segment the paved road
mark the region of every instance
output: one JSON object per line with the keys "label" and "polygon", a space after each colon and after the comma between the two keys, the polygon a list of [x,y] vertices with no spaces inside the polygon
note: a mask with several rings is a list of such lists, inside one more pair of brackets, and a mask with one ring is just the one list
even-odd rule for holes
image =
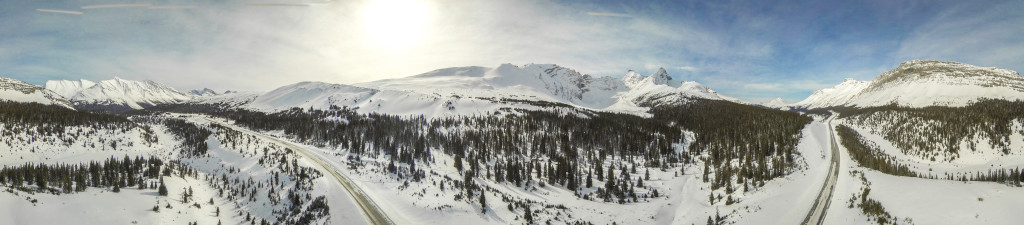
{"label": "paved road", "polygon": [[380,208],[377,204],[372,201],[359,187],[354,185],[347,177],[340,174],[335,168],[330,166],[315,154],[308,152],[304,149],[273,137],[256,132],[250,131],[246,129],[219,121],[207,119],[208,121],[232,128],[244,132],[252,134],[291,149],[318,164],[323,170],[320,171],[326,171],[340,183],[349,194],[353,197],[370,224],[379,225],[393,225],[394,223]]}
{"label": "paved road", "polygon": [[810,211],[802,223],[805,225],[818,225],[822,224],[826,216],[832,197],[837,179],[838,179],[839,165],[840,164],[838,147],[835,138],[833,128],[831,124],[831,119],[828,123],[831,142],[831,163],[830,163],[828,175]]}

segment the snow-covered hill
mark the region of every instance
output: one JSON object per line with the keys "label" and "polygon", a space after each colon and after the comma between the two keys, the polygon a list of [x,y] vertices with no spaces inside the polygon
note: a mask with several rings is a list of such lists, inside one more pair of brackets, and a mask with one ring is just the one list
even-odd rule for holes
{"label": "snow-covered hill", "polygon": [[595,77],[564,67],[552,64],[529,64],[522,66],[504,64],[495,68],[479,67],[459,67],[440,69],[409,77],[346,85],[317,82],[304,82],[282,87],[259,96],[248,107],[265,111],[277,111],[294,107],[327,109],[332,106],[358,108],[364,112],[368,111],[408,115],[458,115],[487,113],[502,108],[528,108],[547,104],[563,105],[607,111],[643,113],[648,110],[642,106],[683,103],[689,98],[701,98],[741,102],[736,99],[724,96],[696,82],[677,82],[663,69],[648,77],[629,70],[623,78]]}
{"label": "snow-covered hill", "polygon": [[869,107],[893,104],[910,107],[945,106],[964,106],[985,99],[1024,100],[1024,77],[1014,71],[990,67],[982,67],[954,62],[915,60],[902,63],[896,68],[880,75],[871,81],[857,81],[849,79],[834,87],[816,91],[806,99],[792,105],[801,108],[822,108],[838,106]]}
{"label": "snow-covered hill", "polygon": [[59,94],[41,87],[29,84],[12,78],[0,77],[0,100],[19,102],[38,103],[50,105],[57,105],[72,108],[71,103]]}
{"label": "snow-covered hill", "polygon": [[64,95],[71,95],[69,100],[77,107],[81,108],[115,110],[134,109],[142,109],[146,107],[162,104],[177,103],[191,99],[191,97],[172,88],[152,81],[137,81],[114,78],[114,79],[101,81],[92,85],[88,85],[93,82],[83,80],[79,81],[47,81],[47,88]]}

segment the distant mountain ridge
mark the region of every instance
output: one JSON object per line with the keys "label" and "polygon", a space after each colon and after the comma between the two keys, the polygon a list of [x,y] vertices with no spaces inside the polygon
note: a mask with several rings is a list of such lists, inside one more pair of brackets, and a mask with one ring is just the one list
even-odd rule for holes
{"label": "distant mountain ridge", "polygon": [[93,110],[120,111],[134,109],[141,109],[161,104],[178,103],[191,99],[191,97],[172,88],[152,81],[137,81],[115,78],[110,80],[106,80],[95,83],[86,80],[74,81],[48,81],[46,87],[54,92],[61,93],[77,108],[81,108]]}
{"label": "distant mountain ridge", "polygon": [[303,82],[278,88],[256,98],[248,107],[256,110],[275,111],[295,107],[324,109],[332,106],[356,108],[368,112],[414,115],[458,115],[487,113],[503,108],[535,107],[523,102],[546,102],[596,110],[641,113],[646,112],[649,106],[684,103],[688,98],[701,98],[742,102],[734,98],[723,96],[713,90],[695,82],[676,82],[663,68],[648,77],[630,70],[623,78],[605,77],[596,77],[553,64],[528,64],[521,66],[503,64],[494,68],[473,66],[446,68],[408,77],[346,85],[317,82]]}
{"label": "distant mountain ridge", "polygon": [[690,99],[698,98],[730,101],[745,104],[741,100],[725,96],[697,82],[676,80],[663,68],[648,76],[630,70],[622,77],[596,77],[554,64],[531,64],[521,65],[503,64],[493,68],[479,66],[444,68],[413,76],[348,85],[319,82],[303,82],[283,86],[265,93],[247,93],[227,92],[220,94],[208,88],[182,93],[173,88],[151,81],[136,81],[117,78],[96,82],[85,80],[55,80],[46,82],[46,89],[65,99],[77,109],[111,111],[142,109],[163,104],[211,104],[265,111],[280,111],[295,107],[325,109],[333,107],[357,108],[363,112],[433,116],[481,114],[516,108],[534,109],[555,105],[569,106],[595,110],[644,114],[651,107],[686,103]]}
{"label": "distant mountain ridge", "polygon": [[896,68],[882,74],[870,81],[859,81],[848,79],[834,87],[816,91],[804,100],[790,105],[791,107],[812,109],[842,106],[851,107],[873,107],[893,104],[908,107],[948,106],[953,107],[964,106],[985,99],[1024,100],[1024,77],[1014,71],[990,67],[981,67],[962,63],[928,60],[915,60],[902,63]]}
{"label": "distant mountain ridge", "polygon": [[71,103],[60,95],[60,94],[42,87],[29,84],[19,80],[5,77],[0,77],[0,100],[7,101],[34,103],[39,103],[47,105],[54,105],[61,106],[73,109]]}

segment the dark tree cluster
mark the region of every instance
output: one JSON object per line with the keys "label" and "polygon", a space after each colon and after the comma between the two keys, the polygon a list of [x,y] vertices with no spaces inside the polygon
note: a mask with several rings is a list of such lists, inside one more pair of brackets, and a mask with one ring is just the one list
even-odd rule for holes
{"label": "dark tree cluster", "polygon": [[907,166],[898,162],[894,157],[889,155],[878,149],[876,145],[865,140],[853,129],[845,125],[838,125],[835,130],[840,139],[840,143],[847,149],[852,159],[860,165],[867,168],[876,170],[887,174],[899,176],[918,177],[919,175],[913,171]]}
{"label": "dark tree cluster", "polygon": [[[693,132],[696,140],[692,141],[689,151],[683,158],[689,161],[697,157],[703,157],[705,168],[701,179],[712,184],[712,189],[726,188],[726,193],[731,193],[740,188],[746,189],[750,186],[761,186],[766,181],[786,175],[800,166],[795,159],[799,154],[796,147],[801,137],[804,126],[811,122],[811,118],[794,113],[762,108],[717,100],[692,99],[689,104],[655,107],[651,110],[655,120],[671,122],[684,129]],[[673,140],[679,142],[683,140]]]}
{"label": "dark tree cluster", "polygon": [[[98,135],[103,131],[118,133],[124,133],[137,128],[142,129],[142,139],[151,143],[157,141],[156,137],[147,126],[139,126],[122,116],[75,111],[64,107],[34,103],[27,103],[0,101],[0,124],[7,124],[0,132],[0,136],[7,137],[14,137],[23,134],[33,138],[28,142],[47,142],[69,146],[77,139],[85,136]],[[99,147],[115,146],[116,149],[117,143],[102,142]],[[13,138],[5,138],[3,141],[9,145],[13,144]],[[78,127],[82,129],[68,129],[71,127]],[[92,147],[97,147],[95,143],[91,143]]]}
{"label": "dark tree cluster", "polygon": [[[657,192],[644,184],[644,172],[650,168],[665,169],[694,161],[693,158],[706,154],[710,167],[706,172],[715,171],[714,186],[718,188],[726,187],[730,193],[749,185],[762,185],[764,181],[785,175],[797,166],[795,147],[803,127],[811,120],[797,114],[720,101],[695,100],[691,103],[680,106],[655,108],[653,118],[622,114],[574,110],[537,111],[519,110],[506,115],[469,116],[454,118],[430,119],[379,114],[361,114],[346,108],[332,108],[328,110],[296,109],[273,113],[221,109],[215,106],[193,106],[167,107],[169,111],[209,114],[234,120],[237,124],[258,130],[280,130],[297,140],[314,145],[349,149],[352,153],[372,157],[383,155],[391,159],[386,171],[417,181],[425,174],[417,165],[436,163],[430,149],[440,150],[455,159],[453,167],[472,177],[510,183],[522,187],[553,184],[572,190],[582,198],[627,203],[658,196]],[[672,144],[684,141],[682,129],[697,133],[690,152],[677,153]],[[584,190],[599,185],[594,193]]]}
{"label": "dark tree cluster", "polygon": [[[1011,136],[1014,132],[1014,121],[1024,122],[1024,101],[986,100],[962,107],[941,107],[937,106],[921,108],[900,107],[893,105],[860,109],[852,109],[844,110],[841,115],[860,127],[870,127],[872,133],[880,134],[883,138],[892,143],[906,153],[935,161],[935,157],[945,154],[949,156],[946,160],[952,160],[959,156],[961,145],[965,140],[969,145],[971,150],[975,151],[980,141],[974,139],[983,138],[987,139],[989,147],[1000,150],[1004,154],[1009,154],[1011,150],[1009,146]],[[1024,128],[1017,128],[1021,134],[1024,134]]]}
{"label": "dark tree cluster", "polygon": [[213,133],[207,129],[181,119],[167,119],[162,122],[168,128],[168,132],[180,139],[181,143],[178,147],[182,155],[187,157],[192,156],[201,156],[206,155],[208,150],[207,139]]}
{"label": "dark tree cluster", "polygon": [[160,169],[163,163],[160,159],[139,157],[133,159],[126,156],[122,159],[117,159],[113,157],[102,162],[94,162],[76,165],[62,164],[51,165],[43,164],[25,164],[21,166],[11,167],[4,166],[0,171],[0,185],[6,185],[20,187],[27,185],[35,185],[39,190],[57,193],[72,193],[84,191],[89,187],[110,188],[117,192],[122,188],[137,187],[141,189],[157,189],[157,184],[149,180],[158,178]]}
{"label": "dark tree cluster", "polygon": [[923,174],[917,173],[910,169],[907,165],[899,163],[894,157],[884,153],[875,144],[863,139],[856,131],[849,127],[844,125],[839,125],[836,129],[837,135],[841,138],[840,142],[849,152],[853,160],[864,167],[876,170],[891,175],[915,177],[933,179],[941,179],[963,181],[981,181],[996,182],[1016,186],[1021,186],[1021,182],[1024,181],[1024,172],[1020,168],[988,170],[986,173],[980,172],[952,173],[954,174],[947,173],[943,175]]}

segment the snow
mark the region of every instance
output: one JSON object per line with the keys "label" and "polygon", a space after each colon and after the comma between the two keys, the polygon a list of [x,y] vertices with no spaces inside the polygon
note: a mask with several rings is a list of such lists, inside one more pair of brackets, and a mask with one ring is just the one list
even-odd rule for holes
{"label": "snow", "polygon": [[[285,141],[314,153],[351,179],[373,199],[397,224],[418,223],[429,220],[431,224],[508,224],[523,223],[521,207],[509,212],[505,198],[534,201],[530,208],[541,211],[535,215],[538,221],[551,221],[561,223],[580,219],[597,223],[644,224],[703,224],[708,216],[713,216],[719,211],[723,216],[729,214],[729,220],[741,224],[759,223],[786,224],[799,223],[807,213],[827,170],[828,138],[827,126],[819,120],[808,126],[803,132],[804,138],[797,147],[802,156],[797,158],[807,163],[805,168],[788,177],[769,181],[764,187],[742,194],[737,194],[741,202],[727,206],[722,201],[710,206],[707,201],[709,185],[700,181],[695,175],[699,175],[701,166],[697,164],[687,166],[685,175],[675,176],[678,167],[663,171],[658,168],[650,168],[651,179],[643,183],[659,190],[663,197],[644,199],[637,203],[618,204],[582,199],[562,187],[551,185],[541,187],[534,185],[519,187],[509,183],[496,183],[488,180],[474,179],[477,183],[485,187],[489,206],[487,213],[481,214],[479,205],[475,199],[454,201],[454,196],[464,191],[455,187],[445,177],[461,180],[461,174],[452,167],[454,159],[437,149],[432,150],[435,161],[429,165],[419,164],[416,166],[428,172],[422,183],[410,182],[406,185],[403,179],[393,174],[382,172],[388,161],[386,156],[364,157],[360,160],[365,166],[352,167],[348,159],[352,155],[343,149],[323,148]],[[630,178],[642,177],[646,168],[638,168],[638,173],[631,173]],[[595,188],[584,188],[583,193],[592,193],[601,183],[595,180]],[[280,131],[268,133],[280,139],[284,136]],[[638,194],[650,194],[649,190],[638,187]],[[446,183],[446,189],[442,190],[434,183]],[[682,142],[674,147],[681,148],[689,145]],[[564,210],[544,206],[566,206]],[[691,132],[686,138],[694,138]]]}
{"label": "snow", "polygon": [[22,81],[4,77],[0,77],[0,101],[8,101],[30,103],[38,103],[48,105],[56,105],[69,108],[73,108],[67,100],[63,98],[57,93],[45,89],[41,87],[29,84]]}
{"label": "snow", "polygon": [[51,90],[59,94],[65,98],[69,98],[73,97],[82,91],[95,85],[96,83],[85,79],[81,79],[77,81],[65,80],[51,80],[46,82],[44,86],[46,89]]}
{"label": "snow", "polygon": [[[240,224],[245,219],[230,211],[227,201],[216,196],[216,191],[200,184],[203,182],[195,179],[172,176],[164,178],[170,193],[179,193],[183,188],[192,187],[195,199],[202,203],[202,208],[196,208],[181,202],[174,194],[160,197],[155,189],[140,190],[136,188],[122,188],[119,193],[115,193],[106,188],[88,188],[85,192],[57,195],[40,193],[30,194],[26,192],[8,189],[0,194],[0,224],[182,224],[188,222],[198,222],[202,224],[217,224],[219,220],[224,224]],[[219,206],[222,212],[219,217],[214,216],[214,209]],[[210,205],[204,201],[211,198],[215,199],[215,205]],[[158,205],[161,212],[153,212],[152,207]],[[169,203],[173,208],[165,208]],[[38,201],[32,204],[32,200]]]}
{"label": "snow", "polygon": [[1024,78],[1018,72],[1002,69],[976,66],[953,62],[929,61],[915,60],[902,63],[899,67],[881,74],[872,81],[857,81],[849,79],[834,87],[816,91],[806,99],[792,105],[803,108],[822,108],[838,106],[870,107],[894,104],[907,107],[948,106],[952,107],[965,106],[984,99],[1024,100]]}
{"label": "snow", "polygon": [[844,105],[852,99],[871,83],[868,81],[858,81],[848,78],[834,87],[815,91],[806,99],[791,105],[803,108],[823,108]]}
{"label": "snow", "polygon": [[[837,182],[835,193],[825,224],[848,224],[871,223],[859,208],[847,208],[853,196],[860,196],[862,187],[868,186],[872,189],[867,197],[879,201],[885,209],[902,224],[1017,224],[1024,218],[1024,214],[1016,213],[1015,209],[1024,201],[1024,189],[991,182],[966,182],[893,176],[862,167],[853,162],[844,146],[839,145],[841,156],[840,178]],[[1022,162],[1019,156],[991,157],[992,161],[977,161],[973,162],[957,161],[928,165],[924,163],[915,163],[923,160],[900,154],[900,151],[876,135],[871,134],[862,129],[852,127],[867,139],[879,145],[882,151],[897,157],[901,163],[909,163],[912,169],[927,174],[929,169],[940,175],[944,172],[987,170],[989,168],[1013,168]],[[860,179],[859,173],[863,173],[866,183]],[[1020,151],[1019,145],[1015,145],[1016,151]]]}
{"label": "snow", "polygon": [[899,218],[911,218],[915,224],[1020,224],[1024,219],[1024,214],[1020,213],[1020,206],[1024,199],[1024,189],[990,182],[964,182],[898,177],[881,173],[876,171],[866,171],[865,176],[871,183],[871,191],[870,196],[880,201],[890,213]]}
{"label": "snow", "polygon": [[101,81],[91,86],[87,85],[89,82],[84,80],[80,81],[47,81],[47,88],[62,93],[66,96],[70,95],[70,100],[76,104],[103,105],[108,105],[125,106],[134,109],[142,109],[146,107],[155,105],[181,102],[191,99],[188,95],[179,92],[173,88],[151,81],[140,81],[126,80],[119,78]]}
{"label": "snow", "polygon": [[414,76],[348,85],[317,82],[303,82],[278,88],[256,98],[247,108],[270,112],[284,110],[294,107],[305,108],[326,109],[332,106],[355,108],[364,113],[371,112],[413,116],[437,117],[492,114],[507,108],[539,109],[525,102],[507,102],[503,99],[558,103],[585,109],[646,115],[647,108],[637,106],[645,103],[658,104],[677,104],[686,102],[691,98],[703,98],[742,102],[734,98],[723,96],[713,90],[695,82],[676,82],[663,69],[648,77],[630,71],[621,79],[609,77],[595,77],[553,64],[529,64],[521,66],[504,64],[495,68],[479,67],[458,67],[441,69]]}
{"label": "snow", "polygon": [[[938,151],[942,153],[937,156],[935,162],[924,156],[907,154],[912,152],[900,149],[891,142],[863,127],[850,125],[849,123],[843,122],[856,131],[867,141],[878,145],[880,150],[889,156],[893,156],[901,163],[906,165],[912,170],[920,174],[927,175],[931,174],[943,178],[948,174],[973,174],[977,172],[986,173],[990,170],[1024,168],[1024,128],[1020,121],[1014,121],[1010,127],[1011,133],[1008,140],[1010,152],[1006,155],[1002,154],[1001,149],[995,148],[989,144],[989,137],[980,134],[971,138],[966,138],[962,141],[958,156],[951,160],[946,160],[945,150],[939,149],[930,151]],[[976,143],[976,147],[973,151],[967,145],[972,141]]]}

